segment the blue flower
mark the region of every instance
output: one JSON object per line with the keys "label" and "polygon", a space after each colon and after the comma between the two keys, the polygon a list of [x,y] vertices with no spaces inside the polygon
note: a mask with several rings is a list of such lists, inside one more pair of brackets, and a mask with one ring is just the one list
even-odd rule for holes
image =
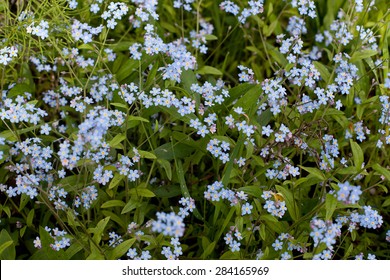
{"label": "blue flower", "polygon": [[274,243],[273,242],[272,247],[274,247],[275,251],[281,250],[283,245],[283,241],[282,243],[279,239],[276,239]]}
{"label": "blue flower", "polygon": [[241,209],[241,213],[242,215],[251,214],[251,209],[252,211],[253,207],[250,203],[246,202],[248,203],[243,204]]}

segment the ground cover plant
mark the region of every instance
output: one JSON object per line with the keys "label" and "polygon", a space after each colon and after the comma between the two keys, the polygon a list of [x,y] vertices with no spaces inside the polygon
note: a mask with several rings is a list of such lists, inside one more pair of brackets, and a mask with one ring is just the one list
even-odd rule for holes
{"label": "ground cover plant", "polygon": [[358,259],[390,259],[390,170],[389,154],[390,137],[389,8],[387,0],[276,1],[152,0],[36,0],[0,1],[0,70],[1,79],[0,118],[0,259]]}

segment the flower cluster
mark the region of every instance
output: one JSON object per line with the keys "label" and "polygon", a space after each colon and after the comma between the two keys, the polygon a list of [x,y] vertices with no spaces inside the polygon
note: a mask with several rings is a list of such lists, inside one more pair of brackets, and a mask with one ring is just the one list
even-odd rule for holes
{"label": "flower cluster", "polygon": [[131,15],[130,20],[133,24],[133,27],[136,28],[140,27],[142,21],[143,22],[147,22],[150,20],[150,16],[155,20],[159,20],[159,16],[156,11],[158,1],[152,0],[132,0],[133,4],[134,3],[138,6],[136,9],[135,14],[141,21],[141,22],[137,19],[136,21]]}
{"label": "flower cluster", "polygon": [[66,231],[62,231],[57,228],[52,229],[48,227],[45,227],[45,229],[50,235],[54,240],[54,244],[50,244],[50,246],[53,250],[58,251],[61,249],[63,249],[70,246],[70,239],[66,237],[67,233]]}
{"label": "flower cluster", "polygon": [[349,94],[351,88],[352,88],[354,80],[356,80],[358,77],[357,73],[358,69],[354,64],[350,63],[348,63],[343,57],[341,53],[335,56],[334,59],[337,65],[336,70],[337,76],[335,80],[337,82],[338,90],[339,91],[343,94]]}
{"label": "flower cluster", "polygon": [[179,202],[182,206],[179,210],[178,215],[184,218],[188,216],[190,212],[194,212],[192,211],[196,208],[194,199],[190,197],[182,197],[179,201]]}
{"label": "flower cluster", "polygon": [[219,159],[224,163],[225,163],[229,160],[229,156],[228,151],[230,150],[230,146],[228,142],[217,140],[219,139],[214,139],[210,140],[207,146],[207,150],[215,157]]}
{"label": "flower cluster", "polygon": [[282,80],[280,79],[265,79],[262,83],[262,87],[263,93],[267,94],[267,102],[270,109],[274,116],[278,115],[281,111],[281,106],[286,105],[287,103],[286,93],[286,89],[282,86]]}
{"label": "flower cluster", "polygon": [[185,225],[183,221],[183,217],[179,215],[177,215],[173,212],[168,213],[162,212],[157,212],[156,217],[157,215],[157,220],[153,221],[152,224],[152,231],[156,232],[161,233],[166,236],[181,237],[183,236],[185,229]]}
{"label": "flower cluster", "polygon": [[239,65],[238,68],[240,70],[239,77],[239,81],[243,83],[247,82],[252,83],[257,83],[259,82],[254,79],[254,71],[251,69],[242,65]]}
{"label": "flower cluster", "polygon": [[161,254],[165,256],[167,260],[174,260],[179,258],[179,256],[183,254],[181,244],[178,237],[172,237],[170,243],[173,247],[173,251],[171,247],[163,247],[161,253]]}
{"label": "flower cluster", "polygon": [[14,46],[10,46],[12,47],[5,47],[1,49],[0,50],[0,64],[7,65],[12,61],[12,58],[17,57],[18,53],[18,49]]}
{"label": "flower cluster", "polygon": [[123,241],[122,237],[115,232],[110,232],[109,235],[109,241],[108,245],[111,247],[115,247],[122,243]]}
{"label": "flower cluster", "polygon": [[285,202],[283,198],[279,193],[275,193],[271,191],[264,191],[261,197],[266,200],[265,201],[264,209],[273,216],[277,217],[282,218],[285,213],[287,209]]}
{"label": "flower cluster", "polygon": [[281,260],[287,260],[292,258],[293,250],[295,250],[299,252],[300,253],[304,253],[306,250],[306,248],[302,246],[299,242],[295,241],[293,236],[287,233],[281,233],[275,240],[275,241],[272,245],[273,248],[274,246],[274,250],[277,251],[282,250],[285,244],[287,243],[287,249],[285,246],[285,250],[281,255]]}
{"label": "flower cluster", "polygon": [[218,181],[216,181],[212,184],[207,186],[207,190],[204,192],[204,196],[207,200],[216,201],[220,201],[221,199],[225,199],[229,201],[231,205],[235,205],[240,201],[238,200],[242,200],[246,201],[247,200],[247,196],[244,192],[240,191],[241,192],[235,192],[232,190],[228,189],[223,186],[222,182]]}
{"label": "flower cluster", "polygon": [[243,239],[242,235],[235,226],[231,226],[229,232],[225,235],[224,239],[227,246],[228,245],[232,253],[233,252],[240,251],[240,247],[241,245],[240,241]]}
{"label": "flower cluster", "polygon": [[107,20],[107,27],[111,29],[115,28],[117,24],[117,20],[121,20],[123,16],[127,14],[128,10],[128,6],[125,3],[121,2],[110,2],[109,6],[108,4],[108,9],[102,13],[101,17],[105,20]]}
{"label": "flower cluster", "polygon": [[303,19],[296,16],[292,16],[289,20],[289,23],[286,29],[289,33],[296,37],[300,36],[301,34],[305,34],[307,33],[307,29],[305,23]]}
{"label": "flower cluster", "polygon": [[94,35],[97,35],[101,33],[103,29],[103,27],[101,24],[99,27],[95,27],[95,28],[90,26],[86,23],[82,23],[79,21],[75,19],[71,27],[71,33],[76,42],[80,40],[82,40],[84,44],[87,44],[91,42]]}
{"label": "flower cluster", "polygon": [[352,186],[348,181],[344,183],[339,183],[338,185],[340,189],[337,192],[337,199],[346,203],[347,204],[353,204],[357,203],[362,193],[361,188],[360,186]]}
{"label": "flower cluster", "polygon": [[147,250],[142,250],[140,256],[138,256],[137,250],[134,248],[130,248],[127,253],[127,255],[130,259],[139,260],[148,260],[152,258],[149,251]]}
{"label": "flower cluster", "polygon": [[[0,116],[1,120],[10,122],[15,124],[20,123],[28,123],[32,124],[37,125],[40,120],[44,117],[48,115],[46,111],[42,110],[41,108],[37,108],[33,103],[26,102],[31,98],[31,94],[27,92],[24,93],[24,97],[21,93],[15,100],[16,102],[13,100],[5,97],[7,93],[7,90],[3,92],[3,99],[2,101],[3,105],[0,111]],[[11,89],[12,87],[8,88]]]}
{"label": "flower cluster", "polygon": [[45,147],[41,144],[42,140],[39,138],[29,138],[22,142],[17,142],[10,151],[10,156],[17,156],[21,155],[21,159],[19,163],[9,167],[10,171],[17,173],[15,184],[16,182],[16,187],[9,187],[6,191],[8,196],[11,197],[23,194],[27,195],[32,199],[38,196],[39,186],[44,182],[53,182],[53,175],[48,173],[53,167],[51,160],[53,152],[50,147]]}
{"label": "flower cluster", "polygon": [[345,139],[351,139],[356,132],[356,139],[361,142],[363,142],[366,138],[366,134],[368,135],[370,134],[370,130],[366,127],[363,127],[363,121],[359,121],[353,125],[353,128],[352,133],[348,130],[346,130],[346,134]]}
{"label": "flower cluster", "polygon": [[191,90],[196,93],[200,94],[204,100],[202,105],[206,108],[211,107],[217,104],[222,104],[229,95],[229,91],[223,88],[224,87],[224,83],[223,81],[219,79],[214,86],[211,82],[206,82],[202,85],[194,84],[191,85]]}
{"label": "flower cluster", "polygon": [[324,147],[321,152],[320,159],[321,157],[320,168],[322,170],[329,170],[334,168],[335,159],[338,158],[339,152],[337,139],[332,135],[324,135],[323,140],[325,141],[324,143]]}
{"label": "flower cluster", "polygon": [[51,71],[55,71],[57,70],[57,66],[55,62],[55,64],[47,63],[47,59],[46,57],[42,55],[43,56],[37,57],[32,56],[31,55],[30,60],[35,66],[35,67],[38,72],[43,72],[43,71],[47,72]]}
{"label": "flower cluster", "polygon": [[272,179],[276,178],[282,180],[286,180],[288,175],[295,177],[300,175],[299,168],[297,167],[295,167],[288,163],[289,164],[286,164],[282,170],[279,170],[279,168],[282,164],[282,162],[278,160],[276,160],[273,165],[274,168],[272,169],[267,169],[266,177],[270,179]]}
{"label": "flower cluster", "polygon": [[238,15],[238,19],[241,24],[245,24],[247,20],[247,18],[251,16],[252,15],[257,15],[263,12],[263,0],[259,0],[255,1],[254,0],[248,1],[248,5],[250,6],[243,9],[240,9],[240,7],[232,1],[227,0],[220,3],[220,8],[225,11],[225,12],[230,13],[236,16]]}
{"label": "flower cluster", "polygon": [[173,7],[178,9],[182,7],[183,7],[183,9],[187,11],[191,11],[192,10],[192,6],[190,5],[195,1],[193,0],[174,0],[173,5]]}
{"label": "flower cluster", "polygon": [[212,35],[212,34],[214,30],[214,26],[203,19],[200,19],[200,29],[199,31],[193,30],[190,32],[191,44],[194,48],[199,50],[200,53],[205,54],[206,54],[208,49],[206,45],[207,37],[207,35]]}
{"label": "flower cluster", "polygon": [[41,20],[38,25],[35,26],[34,23],[30,24],[26,29],[27,33],[30,34],[35,35],[41,38],[41,39],[45,39],[48,38],[49,34],[48,32],[49,24],[47,21],[43,20]]}
{"label": "flower cluster", "polygon": [[[90,110],[85,121],[80,124],[76,140],[74,141],[73,146],[66,140],[60,144],[60,149],[58,153],[63,167],[70,169],[73,169],[81,158],[86,158],[91,159],[98,163],[101,159],[109,160],[109,146],[103,139],[108,129],[113,126],[120,126],[124,121],[124,113],[116,110],[114,111],[97,106],[92,110]],[[110,176],[103,178],[100,169],[98,170],[94,176],[96,180],[102,180],[106,183]],[[85,150],[84,147],[89,147],[90,149]],[[104,174],[108,175],[110,174],[106,173]]]}
{"label": "flower cluster", "polygon": [[339,20],[334,20],[330,27],[330,30],[334,32],[334,41],[341,44],[345,46],[353,39],[353,35],[352,34],[349,30],[349,27],[347,22],[341,20],[341,19]]}
{"label": "flower cluster", "polygon": [[122,156],[118,164],[117,165],[118,171],[119,169],[119,174],[126,176],[127,176],[128,180],[132,182],[136,181],[140,176],[140,171],[136,169],[131,169],[131,167],[135,165],[135,163],[139,162],[140,158],[139,151],[135,148],[133,148],[133,151],[134,155],[131,160],[128,156]]}
{"label": "flower cluster", "polygon": [[98,194],[98,192],[95,186],[92,185],[87,187],[83,190],[80,198],[76,197],[75,202],[74,200],[74,205],[76,208],[79,207],[80,203],[82,203],[82,204],[85,209],[89,209],[94,201],[97,200]]}
{"label": "flower cluster", "polygon": [[[336,243],[336,239],[341,235],[341,229],[342,225],[339,223],[334,223],[331,221],[324,221],[320,219],[316,218],[315,218],[310,221],[310,226],[312,230],[310,234],[314,241],[314,246],[318,247],[317,246],[322,243],[325,244],[328,249],[332,251],[334,247],[332,246]],[[323,254],[322,259],[324,256]]]}
{"label": "flower cluster", "polygon": [[316,11],[316,7],[314,1],[308,0],[292,0],[291,3],[291,4],[294,8],[298,8],[299,13],[304,16],[306,15],[312,18],[314,18],[317,16]]}
{"label": "flower cluster", "polygon": [[[94,246],[108,257],[124,251],[116,246],[137,243],[132,248],[126,247],[128,259],[149,259],[161,257],[172,260],[179,259],[184,254],[194,257],[215,238],[213,222],[219,220],[231,227],[223,232],[228,251],[223,257],[292,259],[298,257],[326,260],[351,255],[358,259],[376,259],[375,255],[367,253],[366,236],[385,239],[378,229],[385,223],[386,194],[382,184],[387,176],[384,144],[390,144],[390,83],[382,24],[383,8],[370,9],[372,1],[334,1],[338,11],[311,0],[269,1],[257,0],[240,1],[148,0],[121,1],[117,0],[63,0],[53,5],[68,5],[62,9],[46,9],[45,5],[26,5],[16,14],[11,12],[1,32],[0,65],[3,69],[0,104],[0,179],[0,192],[7,199],[1,209],[11,220],[16,219],[15,204],[28,215],[27,225],[44,216],[43,224],[57,220],[65,229],[69,228],[86,249],[101,216],[112,215],[103,239],[96,235]],[[71,245],[65,231],[47,228],[54,241],[51,248],[57,251]],[[73,217],[85,222],[85,230],[79,232],[71,221]],[[201,237],[202,241],[186,246],[186,237]],[[185,218],[192,214],[197,219],[186,230]],[[360,245],[344,251],[343,241]],[[44,243],[38,236],[33,245],[40,249]],[[146,186],[153,191],[137,192],[132,191]],[[180,195],[184,181],[191,187]],[[289,204],[298,210],[286,215]],[[35,202],[42,202],[34,211],[29,211]],[[88,254],[91,250],[77,252],[77,257]],[[32,236],[21,231],[21,240]],[[195,203],[204,204],[200,214]],[[42,216],[37,210],[53,212]],[[223,11],[207,10],[218,6]],[[245,251],[240,247],[245,236]],[[382,251],[384,241],[376,246]],[[155,220],[144,220],[156,214]],[[390,230],[385,237],[390,243]],[[346,237],[336,246],[341,235]],[[22,40],[26,32],[30,40]],[[127,213],[117,217],[112,213]]]}
{"label": "flower cluster", "polygon": [[373,210],[371,206],[363,206],[364,213],[360,214],[356,212],[351,213],[350,218],[351,223],[356,223],[365,228],[372,229],[376,229],[381,227],[383,223],[383,217],[379,214],[377,210]]}
{"label": "flower cluster", "polygon": [[[364,259],[364,255],[365,254],[361,253],[355,256],[355,260],[362,260]],[[373,254],[368,253],[367,258],[367,260],[376,260],[376,256]]]}
{"label": "flower cluster", "polygon": [[68,193],[69,192],[66,192],[64,188],[60,188],[56,186],[54,186],[50,188],[48,193],[48,197],[50,201],[54,201],[55,208],[58,210],[63,210],[67,209],[67,205],[65,201],[67,197]]}

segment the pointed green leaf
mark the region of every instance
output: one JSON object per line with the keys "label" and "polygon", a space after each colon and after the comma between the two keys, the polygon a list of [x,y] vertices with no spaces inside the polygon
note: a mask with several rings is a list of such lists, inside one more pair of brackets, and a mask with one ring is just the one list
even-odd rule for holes
{"label": "pointed green leaf", "polygon": [[327,194],[326,197],[325,205],[326,213],[326,221],[332,220],[331,219],[333,214],[336,209],[337,205],[337,198],[333,195],[331,194]]}
{"label": "pointed green leaf", "polygon": [[119,184],[125,177],[125,176],[118,173],[116,173],[110,183],[108,187],[108,189],[110,189],[114,188],[119,185]]}
{"label": "pointed green leaf", "polygon": [[356,168],[359,172],[360,169],[362,169],[362,165],[364,161],[364,155],[362,150],[360,146],[355,142],[351,140],[350,139],[350,143],[352,151],[354,164]]}
{"label": "pointed green leaf", "polygon": [[277,191],[282,194],[286,204],[286,206],[291,217],[294,221],[298,220],[300,216],[300,210],[298,206],[298,205],[294,199],[293,194],[288,188],[280,186],[276,186]]}
{"label": "pointed green leaf", "polygon": [[374,170],[378,172],[382,175],[389,181],[390,181],[390,171],[387,169],[381,166],[377,163],[372,166],[372,167]]}
{"label": "pointed green leaf", "polygon": [[209,66],[204,66],[196,72],[199,73],[197,74],[204,75],[210,74],[213,75],[221,76],[224,74],[221,71],[216,68]]}

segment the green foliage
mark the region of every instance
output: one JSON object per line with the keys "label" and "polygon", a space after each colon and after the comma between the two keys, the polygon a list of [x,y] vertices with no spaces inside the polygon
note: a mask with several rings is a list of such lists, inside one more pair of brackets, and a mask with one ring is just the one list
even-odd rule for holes
{"label": "green foliage", "polygon": [[[353,259],[359,254],[375,253],[378,259],[390,259],[389,188],[390,176],[388,146],[390,140],[389,103],[384,101],[389,95],[389,13],[384,0],[377,0],[374,8],[365,3],[363,10],[358,12],[355,1],[315,1],[315,18],[303,14],[288,1],[266,1],[260,11],[244,20],[219,7],[222,1],[193,1],[188,8],[174,8],[173,1],[161,1],[150,11],[132,1],[116,1],[127,7],[126,16],[115,19],[115,28],[110,28],[110,17],[104,18],[103,11],[110,11],[110,1],[102,1],[96,14],[90,9],[96,1],[82,0],[74,10],[66,0],[42,1],[32,0],[0,3],[0,58],[11,47],[17,48],[17,55],[5,63],[0,60],[0,190],[0,259],[102,259],[137,258],[148,252],[153,259],[169,258],[163,248],[183,250],[170,258],[193,259],[277,259],[290,257],[296,259],[324,258],[323,251],[332,250],[332,259]],[[180,215],[184,231],[176,234],[181,244],[174,246],[173,234],[158,228],[162,213]],[[384,219],[374,227],[364,226],[364,222],[349,220],[354,215],[365,215],[368,205]],[[101,30],[86,40],[75,36],[76,20]],[[320,223],[324,232],[335,230],[332,245],[316,240],[316,230]],[[31,28],[43,21],[48,21],[48,35],[42,37]],[[35,122],[14,112],[32,114],[42,111]],[[249,1],[234,1],[242,11]],[[141,9],[149,18],[143,21],[136,9]],[[135,44],[139,44],[140,59],[136,58]],[[220,193],[209,191],[216,182]],[[345,189],[354,190],[357,194],[342,194]],[[293,19],[302,21],[303,25],[293,26]],[[285,52],[282,45],[290,39],[290,44]],[[215,145],[228,145],[215,152]],[[143,45],[151,38],[155,39],[150,46]],[[347,43],[342,43],[350,32],[351,37]],[[24,190],[32,186],[36,194]],[[43,156],[44,149],[50,150],[50,155]],[[176,75],[169,74],[172,64]],[[344,29],[348,34],[336,35]],[[233,247],[235,240],[241,245]]]}

